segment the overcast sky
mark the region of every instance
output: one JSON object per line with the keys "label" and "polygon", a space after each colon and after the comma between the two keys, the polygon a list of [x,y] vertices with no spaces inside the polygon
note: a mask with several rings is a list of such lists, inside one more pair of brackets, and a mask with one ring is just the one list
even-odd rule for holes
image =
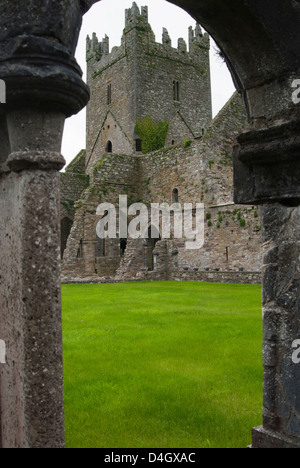
{"label": "overcast sky", "polygon": [[[86,41],[86,36],[96,32],[99,41],[107,34],[110,40],[110,48],[120,45],[122,33],[125,25],[125,9],[131,7],[133,0],[102,0],[94,5],[86,15],[85,15],[77,49],[76,58],[84,73],[84,81],[86,78],[86,63],[85,59]],[[188,46],[188,30],[189,26],[195,27],[195,20],[188,15],[185,11],[163,0],[135,0],[139,7],[147,4],[149,11],[149,20],[155,35],[157,43],[162,41],[162,28],[166,27],[172,40],[172,46],[177,47],[178,38],[183,37],[186,41]],[[215,50],[215,46],[212,40],[211,47],[211,71],[212,87],[213,115],[215,116],[235,91],[230,74],[226,66],[216,54]],[[66,122],[63,143],[62,152],[68,164],[77,155],[80,150],[85,148],[85,133],[86,129],[85,120],[85,109],[77,115],[70,118]]]}

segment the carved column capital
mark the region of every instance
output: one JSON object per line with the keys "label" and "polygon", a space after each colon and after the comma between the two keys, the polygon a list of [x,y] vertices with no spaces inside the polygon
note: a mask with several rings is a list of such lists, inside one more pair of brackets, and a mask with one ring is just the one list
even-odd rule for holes
{"label": "carved column capital", "polygon": [[8,110],[23,107],[39,107],[49,111],[61,112],[67,117],[77,113],[86,105],[89,99],[89,89],[82,80],[82,71],[74,59],[74,55],[82,20],[82,14],[87,8],[87,2],[63,0],[51,0],[45,5],[45,1],[39,0],[32,2],[3,0],[1,7],[0,30],[0,78],[5,81],[7,90],[7,102],[6,106]]}

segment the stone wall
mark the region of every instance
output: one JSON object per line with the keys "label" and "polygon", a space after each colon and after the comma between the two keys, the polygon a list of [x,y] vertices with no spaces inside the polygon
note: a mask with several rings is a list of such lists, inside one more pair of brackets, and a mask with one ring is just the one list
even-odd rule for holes
{"label": "stone wall", "polygon": [[234,205],[233,197],[232,153],[236,135],[241,132],[246,122],[245,112],[239,95],[236,93],[213,121],[204,137],[187,142],[183,142],[169,148],[145,155],[142,162],[142,177],[141,181],[142,197],[145,203],[173,203],[173,189],[178,190],[178,203],[192,203],[194,207],[199,203],[203,203],[205,207],[205,243],[203,248],[197,253],[185,249],[185,239],[169,241],[169,252],[178,251],[176,261],[179,268],[197,268],[203,271],[207,270],[238,271],[242,269],[246,271],[259,271],[261,266],[261,227],[259,210],[257,206]]}
{"label": "stone wall", "polygon": [[66,217],[72,220],[74,219],[75,209],[75,202],[79,200],[83,191],[88,187],[89,183],[89,176],[85,174],[85,152],[83,149],[76,157],[71,163],[65,170],[65,172],[60,172],[60,188],[61,186],[60,195],[61,201],[60,205],[61,213],[61,219],[64,219]]}
{"label": "stone wall", "polygon": [[138,201],[140,195],[139,191],[140,169],[139,158],[134,156],[109,154],[105,154],[92,168],[90,177],[91,185],[83,192],[81,197],[75,205],[76,211],[74,222],[64,255],[63,264],[63,275],[69,277],[73,275],[88,275],[109,276],[115,274],[120,264],[121,259],[120,254],[120,240],[105,240],[105,253],[104,258],[98,257],[102,253],[95,254],[99,240],[96,233],[96,226],[101,217],[96,215],[97,207],[102,203],[109,203],[115,205],[119,204],[119,194],[127,195],[129,203]]}
{"label": "stone wall", "polygon": [[110,276],[96,277],[98,276],[85,277],[73,275],[73,277],[62,277],[62,284],[96,284],[113,283],[128,282],[151,281],[191,281],[211,283],[245,284],[261,284],[261,273],[253,272],[197,272],[180,270],[175,272],[169,273],[167,276],[166,272],[141,272],[135,276],[122,277]]}

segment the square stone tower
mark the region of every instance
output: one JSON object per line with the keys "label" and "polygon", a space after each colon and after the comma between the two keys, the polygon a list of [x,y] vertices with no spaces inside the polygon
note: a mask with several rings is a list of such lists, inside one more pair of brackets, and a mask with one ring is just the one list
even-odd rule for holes
{"label": "square stone tower", "polygon": [[189,49],[184,39],[179,39],[177,48],[173,48],[167,29],[163,28],[162,43],[157,43],[148,20],[148,8],[143,6],[140,10],[135,3],[125,13],[125,26],[120,47],[114,47],[110,52],[108,36],[99,42],[94,32],[92,39],[87,38],[87,74],[88,84],[91,90],[91,98],[87,111],[87,149],[86,164],[88,174],[93,164],[99,160],[104,153],[135,154],[141,150],[141,142],[135,132],[135,127],[138,118],[150,116],[153,121],[166,121],[170,124],[166,145],[170,146],[187,138],[191,139],[203,135],[212,119],[212,110],[209,53],[210,45],[208,33],[203,34],[200,25],[189,29]]}

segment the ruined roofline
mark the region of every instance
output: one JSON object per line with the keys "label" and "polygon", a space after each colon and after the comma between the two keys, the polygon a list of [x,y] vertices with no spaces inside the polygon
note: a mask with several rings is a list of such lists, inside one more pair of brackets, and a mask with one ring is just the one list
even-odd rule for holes
{"label": "ruined roofline", "polygon": [[[234,91],[232,95],[211,121],[211,122],[207,130],[207,132],[213,132],[215,127],[216,126],[225,119],[227,114],[230,110],[230,106],[235,103],[239,99],[240,99],[242,103],[242,98],[238,91]],[[246,112],[245,110],[245,121],[246,119]]]}
{"label": "ruined roofline", "polygon": [[105,56],[107,62],[124,52],[124,39],[126,34],[135,28],[140,32],[152,36],[151,41],[155,47],[163,47],[163,50],[170,52],[186,52],[189,56],[193,57],[201,52],[201,49],[209,50],[210,46],[210,41],[208,33],[203,34],[201,26],[197,23],[194,30],[191,25],[188,30],[189,34],[189,50],[186,42],[183,38],[179,38],[178,41],[177,48],[172,47],[172,42],[167,29],[163,27],[162,36],[162,42],[160,43],[155,41],[155,37],[148,20],[148,6],[141,7],[141,12],[135,2],[131,8],[125,10],[125,27],[122,38],[120,47],[114,47],[110,52],[109,43],[109,38],[106,34],[102,41],[100,41],[94,32],[91,39],[88,35],[87,38],[87,61],[93,58],[99,61]]}

